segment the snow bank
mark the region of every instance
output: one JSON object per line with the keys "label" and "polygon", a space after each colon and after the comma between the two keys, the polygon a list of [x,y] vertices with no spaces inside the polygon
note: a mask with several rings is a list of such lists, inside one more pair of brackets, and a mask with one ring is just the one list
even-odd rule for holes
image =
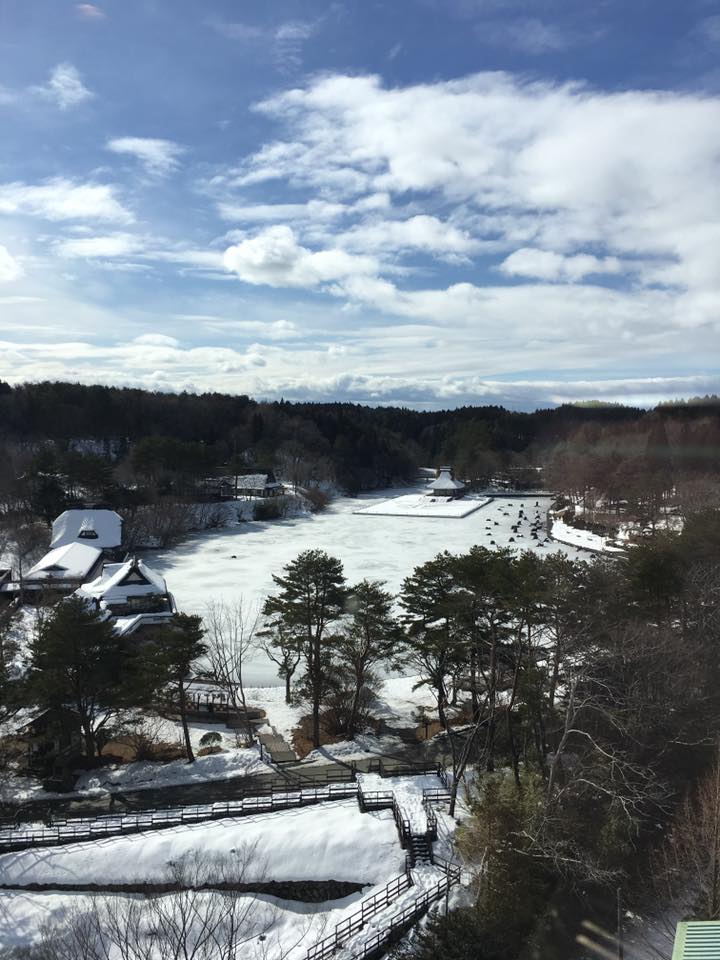
{"label": "snow bank", "polygon": [[608,553],[621,553],[623,549],[610,543],[610,539],[586,530],[582,530],[567,524],[563,520],[555,519],[552,524],[551,535],[553,540],[579,548]]}
{"label": "snow bank", "polygon": [[62,847],[30,850],[0,856],[0,873],[5,884],[50,883],[120,883],[160,881],[168,874],[168,865],[197,850],[205,860],[253,851],[246,872],[246,880],[337,880],[373,884],[390,878],[404,870],[404,854],[399,844],[391,811],[362,814],[353,800],[333,802],[307,808],[239,819],[229,819]]}
{"label": "snow bank", "polygon": [[103,768],[86,773],[79,778],[74,789],[78,791],[108,790],[166,786],[181,784],[198,783],[247,775],[253,773],[268,773],[268,765],[260,760],[258,749],[239,749],[197,758],[193,765],[182,759],[167,763],[149,762],[138,762]]}
{"label": "snow bank", "polygon": [[[340,900],[317,904],[283,901],[271,896],[241,896],[239,910],[243,913],[245,901],[252,905],[252,923],[265,930],[265,941],[243,943],[242,960],[304,960],[309,947],[321,939],[347,915],[355,911],[363,894],[357,893]],[[72,911],[83,912],[91,907],[93,899],[90,895],[59,893],[31,893],[15,891],[0,891],[0,944],[4,947],[23,947],[39,941],[42,927],[62,923]],[[115,895],[106,899],[119,906],[138,897]]]}

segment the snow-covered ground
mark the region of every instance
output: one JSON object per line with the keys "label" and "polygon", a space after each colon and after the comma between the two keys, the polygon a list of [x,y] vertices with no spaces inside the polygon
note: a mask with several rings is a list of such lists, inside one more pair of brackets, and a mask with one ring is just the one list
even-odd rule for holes
{"label": "snow-covered ground", "polygon": [[584,530],[568,525],[563,520],[555,519],[552,525],[552,539],[561,543],[593,551],[608,553],[622,553],[623,549],[611,543],[610,538],[601,536],[588,530]]}
{"label": "snow-covered ground", "polygon": [[[242,960],[305,960],[309,947],[328,934],[346,916],[356,910],[363,893],[359,892],[341,900],[314,904],[280,900],[271,896],[244,896],[239,898],[239,913],[243,914],[246,904],[252,910],[251,922],[256,929],[263,931],[264,940],[255,937],[242,945]],[[82,913],[92,907],[93,899],[91,895],[62,893],[33,893],[25,891],[1,891],[0,896],[0,946],[9,948],[27,946],[39,940],[43,927],[61,924],[70,913]],[[123,903],[139,900],[137,896],[116,895],[106,899],[120,909]]]}
{"label": "snow-covered ground", "polygon": [[466,497],[462,499],[451,500],[441,497],[432,497],[422,493],[395,497],[357,511],[358,515],[414,517],[448,519],[454,518],[459,519],[467,516],[491,502],[491,498],[482,498]]}
{"label": "snow-covered ground", "polygon": [[[255,522],[191,535],[185,542],[168,550],[148,552],[147,562],[164,575],[181,611],[202,614],[210,600],[244,601],[248,608],[257,608],[274,589],[272,577],[303,550],[320,548],[341,559],[350,583],[369,577],[386,581],[390,590],[399,591],[403,580],[417,567],[442,551],[463,552],[478,544],[490,547],[512,547],[519,550],[559,551],[571,556],[591,556],[577,547],[544,541],[544,525],[536,541],[529,533],[536,514],[543,525],[552,498],[530,495],[527,500],[498,498],[462,519],[443,522],[438,517],[364,516],[356,512],[407,492],[406,488],[338,499],[325,512],[271,523]],[[279,684],[275,666],[260,652],[248,666],[245,681],[256,686]],[[511,528],[520,523],[518,532]]]}
{"label": "snow-covered ground", "polygon": [[161,881],[167,877],[170,865],[197,852],[206,860],[237,856],[244,862],[244,881],[333,880],[375,884],[401,873],[405,862],[391,811],[361,813],[354,799],[262,815],[216,821],[53,848],[41,848],[0,855],[0,874],[5,884],[53,883],[102,884]]}
{"label": "snow-covered ground", "polygon": [[152,788],[182,784],[195,784],[257,773],[267,773],[271,769],[261,760],[257,749],[232,749],[224,752],[196,758],[190,766],[184,758],[166,763],[150,762],[137,762],[100,768],[80,776],[75,785],[75,791],[90,792],[100,790]]}

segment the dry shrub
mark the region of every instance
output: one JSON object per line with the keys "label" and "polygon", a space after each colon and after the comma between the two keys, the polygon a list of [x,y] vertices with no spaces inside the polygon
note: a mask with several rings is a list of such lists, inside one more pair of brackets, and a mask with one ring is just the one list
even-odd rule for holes
{"label": "dry shrub", "polygon": [[[302,717],[299,724],[292,732],[292,744],[298,757],[303,758],[309,754],[314,749],[312,739],[312,715]],[[345,740],[345,734],[336,734],[330,732],[331,727],[325,714],[321,714],[320,721],[320,737],[321,745],[332,744]]]}
{"label": "dry shrub", "polygon": [[194,752],[199,757],[212,755],[229,752],[220,746],[215,745],[213,746],[203,747]]}

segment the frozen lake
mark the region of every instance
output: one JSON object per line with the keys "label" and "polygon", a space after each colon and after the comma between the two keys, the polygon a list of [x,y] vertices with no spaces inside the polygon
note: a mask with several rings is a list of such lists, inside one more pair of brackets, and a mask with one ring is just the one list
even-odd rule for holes
{"label": "frozen lake", "polygon": [[[394,593],[414,568],[445,550],[458,554],[477,544],[487,546],[508,546],[520,549],[537,549],[539,553],[558,552],[590,559],[591,553],[550,541],[540,548],[530,535],[530,522],[520,525],[521,539],[512,530],[521,508],[532,522],[538,512],[543,523],[539,536],[543,541],[545,517],[552,498],[532,495],[524,499],[498,497],[464,518],[431,518],[361,514],[355,512],[389,498],[409,493],[407,488],[338,499],[326,511],[310,516],[274,522],[248,522],[237,526],[195,534],[175,548],[148,553],[147,561],[164,575],[181,611],[202,614],[209,600],[240,600],[254,608],[275,588],[271,577],[305,549],[322,549],[342,560],[349,584],[365,578],[385,580]],[[248,667],[246,679],[249,685],[277,685],[276,667],[261,654],[259,659]]]}

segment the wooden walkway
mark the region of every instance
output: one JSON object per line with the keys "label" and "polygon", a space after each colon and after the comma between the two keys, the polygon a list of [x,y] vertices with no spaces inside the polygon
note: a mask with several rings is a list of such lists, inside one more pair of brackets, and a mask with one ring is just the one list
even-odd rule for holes
{"label": "wooden walkway", "polygon": [[277,733],[274,732],[270,734],[259,734],[257,738],[261,746],[261,757],[266,753],[270,762],[277,764],[294,763],[299,760],[292,747]]}

